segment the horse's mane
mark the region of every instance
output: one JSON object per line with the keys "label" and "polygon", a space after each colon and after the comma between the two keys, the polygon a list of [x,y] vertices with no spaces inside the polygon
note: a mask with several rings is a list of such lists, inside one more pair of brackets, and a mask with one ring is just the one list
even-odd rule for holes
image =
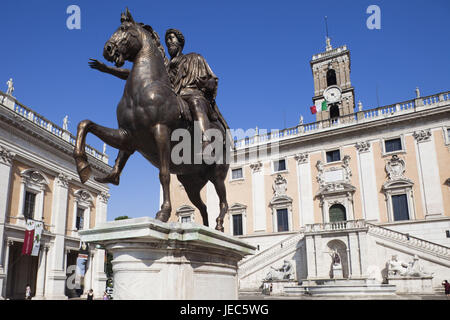
{"label": "horse's mane", "polygon": [[139,25],[151,35],[155,42],[163,58],[166,69],[168,71],[169,60],[168,59],[166,55],[165,50],[161,43],[160,38],[157,32],[150,26],[143,23],[138,23]]}

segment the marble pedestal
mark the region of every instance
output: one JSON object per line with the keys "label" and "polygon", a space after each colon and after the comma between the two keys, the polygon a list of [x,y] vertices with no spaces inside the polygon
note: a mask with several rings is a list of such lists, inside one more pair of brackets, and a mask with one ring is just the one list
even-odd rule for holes
{"label": "marble pedestal", "polygon": [[339,265],[333,265],[332,267],[332,271],[333,279],[342,279],[343,277],[343,272],[342,267],[339,263]]}
{"label": "marble pedestal", "polygon": [[165,223],[146,217],[109,222],[97,225],[94,229],[86,230],[79,232],[82,241],[102,245],[113,255],[114,291],[113,297],[117,300],[221,300],[233,300],[238,298],[238,291],[237,264],[244,256],[255,253],[254,247],[238,239],[207,227],[191,223]]}
{"label": "marble pedestal", "polygon": [[404,294],[430,294],[434,293],[432,282],[432,276],[415,277],[405,276],[388,276],[388,283],[396,286],[396,292]]}

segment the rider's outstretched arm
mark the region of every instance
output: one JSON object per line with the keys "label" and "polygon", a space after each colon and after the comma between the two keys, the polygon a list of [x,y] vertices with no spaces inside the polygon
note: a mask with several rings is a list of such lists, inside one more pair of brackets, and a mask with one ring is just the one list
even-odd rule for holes
{"label": "rider's outstretched arm", "polygon": [[101,62],[95,59],[90,59],[89,63],[88,61],[90,67],[94,69],[96,69],[102,72],[111,74],[112,75],[124,80],[127,80],[130,70],[126,69],[119,68],[113,67],[108,66]]}

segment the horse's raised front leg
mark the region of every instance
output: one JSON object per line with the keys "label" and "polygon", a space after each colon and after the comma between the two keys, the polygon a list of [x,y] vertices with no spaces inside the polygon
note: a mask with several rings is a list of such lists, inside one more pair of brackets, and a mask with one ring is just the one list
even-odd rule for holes
{"label": "horse's raised front leg", "polygon": [[156,219],[165,222],[167,222],[170,217],[171,212],[170,189],[170,173],[169,169],[170,165],[170,131],[168,127],[164,125],[158,124],[153,129],[153,133],[156,142],[160,165],[160,169],[159,176],[163,191],[163,202],[160,211],[158,211],[156,215]]}
{"label": "horse's raised front leg", "polygon": [[98,182],[103,183],[111,183],[115,185],[119,185],[120,177],[122,171],[127,161],[132,154],[132,153],[121,150],[120,150],[116,159],[115,164],[113,168],[109,174],[103,177],[97,177],[93,178]]}
{"label": "horse's raised front leg", "polygon": [[81,182],[84,183],[88,180],[92,172],[89,164],[87,160],[87,156],[85,152],[86,138],[87,135],[90,131],[104,142],[114,148],[128,151],[132,153],[129,135],[128,135],[126,131],[122,129],[113,129],[101,126],[89,120],[83,120],[78,125],[76,142],[73,154],[76,164],[77,169]]}

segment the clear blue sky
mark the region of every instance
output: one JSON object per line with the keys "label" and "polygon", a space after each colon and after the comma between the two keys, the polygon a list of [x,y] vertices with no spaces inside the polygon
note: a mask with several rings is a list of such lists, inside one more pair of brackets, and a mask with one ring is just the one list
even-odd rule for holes
{"label": "clear blue sky", "polygon": [[[419,87],[423,96],[450,89],[450,57],[449,26],[450,4],[449,0],[433,1],[351,1],[347,0],[335,1],[210,1],[80,1],[33,1],[15,0],[2,3],[0,24],[1,36],[0,59],[0,89],[5,92],[7,79],[14,77],[15,95],[18,100],[61,126],[63,117],[69,115],[69,130],[75,134],[77,122],[87,118],[107,127],[117,127],[115,108],[123,92],[124,81],[90,69],[87,64],[89,57],[103,60],[102,53],[104,44],[120,24],[120,14],[127,5],[135,19],[150,24],[163,38],[166,28],[179,28],[186,37],[185,53],[195,51],[203,55],[219,78],[218,104],[231,127],[247,129],[256,127],[270,129],[296,126],[301,113],[307,122],[315,121],[308,108],[312,105],[313,87],[312,74],[309,63],[312,55],[325,50],[325,35],[324,16],[328,16],[329,33],[334,47],[346,44],[351,52],[351,78],[357,101],[361,100],[365,108],[377,107],[376,90],[378,85],[380,106],[414,98],[414,87]],[[120,215],[153,217],[159,207],[159,188],[158,171],[136,153],[126,164],[119,187],[111,186],[108,210],[108,221]],[[370,30],[366,27],[367,7],[376,3],[381,9],[381,30]],[[68,30],[66,9],[71,3],[81,7],[81,30]],[[87,142],[101,151],[102,142],[90,135]],[[107,150],[112,165],[118,152],[108,146]]]}

